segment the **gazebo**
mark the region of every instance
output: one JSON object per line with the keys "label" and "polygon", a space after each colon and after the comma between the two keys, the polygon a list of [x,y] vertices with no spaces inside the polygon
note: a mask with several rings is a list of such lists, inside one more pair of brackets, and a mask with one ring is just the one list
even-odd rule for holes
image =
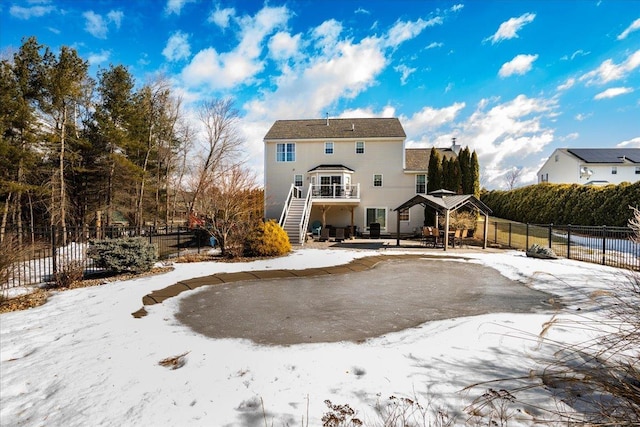
{"label": "gazebo", "polygon": [[[451,191],[440,189],[425,195],[419,194],[413,197],[401,205],[394,209],[397,219],[397,246],[400,246],[400,216],[399,211],[411,208],[417,204],[434,209],[436,213],[444,215],[445,219],[445,231],[449,230],[450,213],[455,211],[464,206],[469,206],[473,207],[482,213],[485,217],[484,226],[484,232],[483,249],[487,248],[487,240],[489,217],[492,210],[476,197],[470,194],[464,195],[459,195]],[[444,232],[444,249],[446,252],[449,242],[449,232]]]}

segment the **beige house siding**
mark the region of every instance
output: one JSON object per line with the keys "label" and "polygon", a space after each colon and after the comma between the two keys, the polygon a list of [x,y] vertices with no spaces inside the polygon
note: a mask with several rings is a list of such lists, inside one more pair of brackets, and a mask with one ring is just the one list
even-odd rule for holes
{"label": "beige house siding", "polygon": [[[283,138],[296,132],[285,125],[285,129],[270,130],[265,139],[265,214],[267,218],[279,219],[290,188],[296,174],[302,175],[305,196],[309,187],[311,175],[317,172],[308,172],[321,165],[341,165],[354,171],[350,174],[352,186],[359,184],[360,190],[360,201],[353,209],[353,221],[360,231],[367,231],[366,216],[367,208],[382,208],[386,210],[386,226],[384,232],[396,232],[397,213],[392,210],[403,203],[409,198],[415,195],[415,174],[406,173],[404,162],[404,130],[391,127],[393,136],[378,137],[354,135],[350,138],[343,137],[339,138],[329,136],[318,138]],[[325,211],[325,224],[338,227],[349,226],[351,222],[351,206],[333,205]],[[422,226],[424,215],[422,207],[416,206],[410,210],[410,220],[401,222],[400,231],[404,233],[412,232],[416,228]],[[276,162],[277,143],[295,143],[295,162]],[[314,203],[308,224],[318,221],[322,222],[322,207],[318,204]],[[355,120],[355,128],[364,133],[371,130],[366,128],[366,119]],[[383,187],[374,187],[374,174],[381,174],[383,179]],[[334,154],[325,154],[325,144],[328,140],[333,142]],[[364,141],[364,154],[356,154],[356,141]],[[350,119],[340,123],[347,133],[350,128]],[[339,127],[332,120],[329,126]],[[291,126],[300,125],[299,121]],[[378,130],[387,128],[378,126]],[[326,132],[326,127],[319,128]],[[379,125],[385,122],[374,122]]]}

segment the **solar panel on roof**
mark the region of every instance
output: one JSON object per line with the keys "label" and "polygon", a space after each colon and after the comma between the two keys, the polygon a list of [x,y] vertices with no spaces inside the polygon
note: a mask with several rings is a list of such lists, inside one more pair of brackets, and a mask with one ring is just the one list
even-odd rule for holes
{"label": "solar panel on roof", "polygon": [[591,163],[622,163],[626,160],[635,163],[640,163],[640,148],[631,148],[627,149],[623,148],[613,148],[609,149],[603,148],[580,148],[578,149],[568,149],[567,151],[583,160],[584,162]]}

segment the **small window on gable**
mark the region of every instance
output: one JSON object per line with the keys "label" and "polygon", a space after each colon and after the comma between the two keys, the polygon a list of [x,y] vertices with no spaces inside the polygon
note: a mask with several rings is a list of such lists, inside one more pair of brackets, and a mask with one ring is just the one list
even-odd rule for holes
{"label": "small window on gable", "polygon": [[402,221],[409,221],[410,219],[409,214],[409,210],[407,207],[406,209],[400,210],[398,214],[399,216],[399,220]]}
{"label": "small window on gable", "polygon": [[558,162],[559,158],[559,155],[556,154],[555,157],[555,162]]}
{"label": "small window on gable", "polygon": [[383,185],[383,181],[382,174],[374,174],[373,179],[373,186],[376,187],[382,187]]}
{"label": "small window on gable", "polygon": [[636,166],[635,169],[635,173],[636,175],[640,175],[640,166]]}
{"label": "small window on gable", "polygon": [[324,151],[326,155],[334,154],[334,143],[330,141],[324,143]]}
{"label": "small window on gable", "polygon": [[612,166],[611,173],[613,174],[617,174],[617,166]]}
{"label": "small window on gable", "polygon": [[364,143],[364,141],[357,141],[355,147],[355,153],[358,154],[364,154],[365,150]]}

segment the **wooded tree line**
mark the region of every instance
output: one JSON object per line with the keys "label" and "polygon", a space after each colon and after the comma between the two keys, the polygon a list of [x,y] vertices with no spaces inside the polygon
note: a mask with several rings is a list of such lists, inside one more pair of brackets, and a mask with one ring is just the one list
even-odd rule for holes
{"label": "wooded tree line", "polygon": [[443,189],[452,191],[458,194],[472,194],[479,198],[480,193],[479,174],[479,163],[475,150],[471,153],[468,147],[464,147],[459,153],[457,157],[442,157],[438,151],[434,148],[431,149],[428,167],[427,178],[427,192]]}
{"label": "wooded tree line", "polygon": [[640,200],[640,182],[635,182],[601,187],[576,184],[561,184],[541,183],[508,191],[496,190],[483,193],[480,199],[493,210],[493,215],[502,218],[525,223],[542,224],[597,226],[604,225],[626,227],[635,212],[631,208],[639,208]]}
{"label": "wooded tree line", "polygon": [[95,78],[89,75],[89,65],[74,49],[64,46],[56,53],[32,37],[24,40],[18,51],[0,60],[0,194],[2,235],[8,226],[22,228],[43,225],[62,227],[95,224],[100,211],[102,226],[124,221],[139,228],[147,224],[160,225],[186,219],[187,212],[196,212],[216,219],[224,200],[232,190],[236,199],[241,193],[251,194],[251,206],[227,208],[224,219],[234,227],[242,215],[256,216],[256,198],[261,198],[254,181],[242,164],[242,139],[238,134],[238,114],[231,101],[216,99],[204,102],[198,107],[196,124],[186,119],[181,98],[172,91],[168,80],[160,77],[138,86],[125,65],[112,65],[99,71]]}

